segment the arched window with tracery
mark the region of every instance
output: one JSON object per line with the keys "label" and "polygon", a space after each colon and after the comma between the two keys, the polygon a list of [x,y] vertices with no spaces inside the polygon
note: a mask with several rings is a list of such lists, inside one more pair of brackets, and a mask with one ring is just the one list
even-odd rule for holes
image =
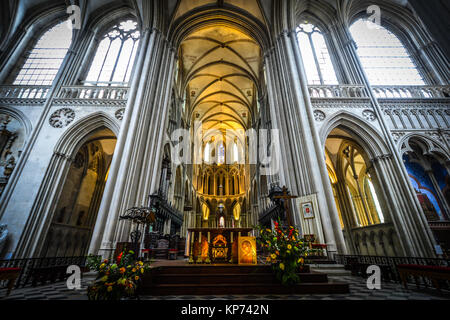
{"label": "arched window with tracery", "polygon": [[356,44],[358,53],[360,60],[369,80],[372,85],[424,85],[425,83],[414,62],[411,58],[406,49],[397,36],[385,28],[365,19],[358,19],[350,28],[350,32]]}
{"label": "arched window with tracery", "polygon": [[137,27],[137,22],[131,20],[127,20],[119,23],[112,27],[104,36],[99,45],[85,81],[87,84],[106,85],[114,86],[127,84],[130,78],[135,59],[140,37],[140,33]]}
{"label": "arched window with tracery", "polygon": [[24,64],[15,78],[13,85],[51,85],[57,74],[72,42],[72,32],[67,26],[66,20],[55,25],[49,29],[42,35],[33,48],[30,53]]}
{"label": "arched window with tracery", "polygon": [[314,25],[309,23],[302,23],[297,28],[297,36],[308,81],[309,85],[336,85],[338,82],[335,71],[327,46],[325,39],[320,29]]}

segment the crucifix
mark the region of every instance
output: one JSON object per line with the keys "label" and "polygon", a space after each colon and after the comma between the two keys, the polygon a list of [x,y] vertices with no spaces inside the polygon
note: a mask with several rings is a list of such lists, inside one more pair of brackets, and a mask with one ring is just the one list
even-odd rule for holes
{"label": "crucifix", "polygon": [[289,226],[293,226],[294,220],[293,222],[292,215],[290,208],[290,199],[295,199],[299,197],[295,196],[289,195],[288,190],[285,185],[282,189],[283,195],[272,197],[275,199],[283,199],[284,201],[284,208],[286,212],[286,216]]}

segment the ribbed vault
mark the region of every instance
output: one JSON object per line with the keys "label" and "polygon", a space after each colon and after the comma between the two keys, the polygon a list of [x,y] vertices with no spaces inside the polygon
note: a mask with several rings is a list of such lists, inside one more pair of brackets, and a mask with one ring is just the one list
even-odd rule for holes
{"label": "ribbed vault", "polygon": [[221,131],[247,129],[253,117],[252,111],[257,98],[257,86],[261,61],[261,51],[258,43],[245,34],[235,29],[221,25],[201,28],[185,38],[180,47],[181,67],[183,74],[183,87],[186,88],[190,120],[202,122],[203,130],[215,129]]}

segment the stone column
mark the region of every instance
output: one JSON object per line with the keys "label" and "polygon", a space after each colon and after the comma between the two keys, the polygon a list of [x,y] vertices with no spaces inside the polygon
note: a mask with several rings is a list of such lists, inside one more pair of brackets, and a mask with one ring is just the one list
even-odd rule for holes
{"label": "stone column", "polygon": [[[332,192],[325,194],[323,181],[328,178],[328,172],[323,170],[324,165],[323,156],[324,150],[319,141],[314,124],[314,119],[303,68],[297,43],[295,31],[288,32],[284,31],[277,37],[274,50],[266,53],[266,60],[268,87],[268,94],[271,112],[272,126],[280,130],[281,168],[279,175],[281,184],[285,184],[290,187],[291,193],[300,196],[317,194],[318,209],[326,242],[331,251],[345,252],[346,251]],[[295,220],[299,221],[300,217],[298,208],[292,203]]]}
{"label": "stone column", "polygon": [[[74,50],[69,50],[54,80],[39,117],[34,124],[33,128],[17,164],[2,195],[0,205],[0,218],[2,222],[7,224],[10,233],[10,237],[5,251],[7,257],[16,258],[32,257],[37,254],[49,225],[43,222],[48,220],[55,204],[59,189],[53,187],[53,183],[61,181],[61,172],[55,171],[51,164],[55,157],[54,150],[64,129],[60,128],[53,128],[48,122],[52,109],[53,100],[57,97],[70,65],[74,62],[75,54]],[[53,134],[42,134],[46,130],[53,130]],[[71,154],[63,154],[64,157],[69,158]]]}
{"label": "stone column", "polygon": [[[350,63],[351,68],[365,87],[372,104],[373,110],[378,120],[381,130],[382,136],[389,150],[390,154],[376,156],[375,161],[377,176],[380,177],[380,182],[384,185],[386,200],[391,208],[391,218],[396,229],[404,250],[403,254],[417,256],[433,256],[434,252],[433,248],[435,241],[409,179],[409,177],[403,164],[401,155],[397,149],[382,110],[373,92],[356,50],[356,45],[352,39],[346,23],[340,21],[335,25],[339,30],[341,42],[345,44],[345,55]],[[379,168],[383,165],[384,169]]]}
{"label": "stone column", "polygon": [[165,127],[167,122],[170,96],[174,72],[175,56],[173,48],[160,31],[156,28],[145,30],[139,56],[137,71],[139,71],[132,83],[131,87],[136,89],[135,96],[128,102],[126,111],[116,148],[116,153],[110,171],[108,184],[106,188],[90,247],[90,252],[96,253],[100,249],[113,249],[116,240],[127,235],[117,234],[118,223],[118,216],[128,208],[133,206],[146,204],[148,195],[157,191],[159,184]]}
{"label": "stone column", "polygon": [[450,210],[444,195],[443,196],[442,191],[436,178],[433,172],[433,170],[426,170],[426,173],[430,179],[436,192],[438,199],[442,209],[442,213],[444,220],[448,220],[449,218]]}

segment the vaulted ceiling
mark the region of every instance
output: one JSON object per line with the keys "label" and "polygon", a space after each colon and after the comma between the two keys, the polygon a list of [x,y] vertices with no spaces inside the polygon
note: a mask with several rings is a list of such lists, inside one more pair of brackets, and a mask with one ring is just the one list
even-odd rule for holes
{"label": "vaulted ceiling", "polygon": [[246,130],[251,122],[257,91],[256,85],[259,75],[261,63],[261,51],[259,45],[251,38],[238,30],[222,25],[217,25],[195,31],[184,40],[180,48],[181,65],[183,76],[183,82],[187,92],[191,121],[202,121],[203,129],[217,129],[223,131],[231,129],[242,129]]}

